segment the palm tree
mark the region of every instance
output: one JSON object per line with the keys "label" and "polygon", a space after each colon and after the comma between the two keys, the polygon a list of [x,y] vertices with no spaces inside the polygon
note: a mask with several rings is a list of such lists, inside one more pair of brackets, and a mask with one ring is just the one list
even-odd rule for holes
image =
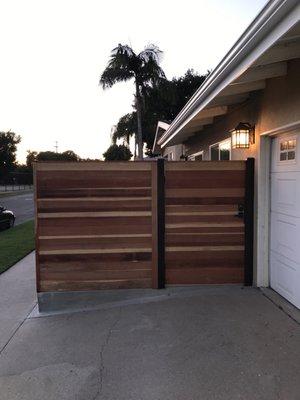
{"label": "palm tree", "polygon": [[107,66],[102,74],[100,78],[100,84],[104,89],[112,87],[115,83],[120,82],[127,81],[133,78],[135,85],[135,104],[137,116],[137,130],[138,158],[143,159],[143,146],[142,123],[141,115],[142,101],[142,90],[148,85],[155,85],[160,79],[165,78],[165,74],[159,65],[160,59],[162,52],[156,45],[148,45],[144,50],[137,54],[133,51],[131,47],[127,45],[118,44],[118,46],[112,50],[110,59]]}

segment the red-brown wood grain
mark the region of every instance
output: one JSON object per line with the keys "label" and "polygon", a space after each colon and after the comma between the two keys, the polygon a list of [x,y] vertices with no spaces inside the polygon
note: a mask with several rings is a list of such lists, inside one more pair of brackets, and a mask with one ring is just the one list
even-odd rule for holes
{"label": "red-brown wood grain", "polygon": [[38,291],[46,291],[93,290],[119,288],[143,288],[152,286],[152,206],[152,164],[147,162],[127,163],[58,163],[36,163],[35,168],[36,190],[36,215],[37,227],[36,242]]}

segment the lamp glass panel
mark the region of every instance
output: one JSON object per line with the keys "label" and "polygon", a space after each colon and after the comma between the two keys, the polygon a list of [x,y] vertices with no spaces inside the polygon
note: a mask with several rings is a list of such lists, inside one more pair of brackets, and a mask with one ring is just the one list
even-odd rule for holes
{"label": "lamp glass panel", "polygon": [[249,146],[249,131],[247,130],[236,130],[232,132],[232,147],[235,148],[248,148]]}
{"label": "lamp glass panel", "polygon": [[237,140],[237,136],[236,131],[233,131],[232,134],[232,148],[236,148]]}
{"label": "lamp glass panel", "polygon": [[239,143],[240,147],[249,147],[249,131],[247,130],[241,130],[239,133]]}

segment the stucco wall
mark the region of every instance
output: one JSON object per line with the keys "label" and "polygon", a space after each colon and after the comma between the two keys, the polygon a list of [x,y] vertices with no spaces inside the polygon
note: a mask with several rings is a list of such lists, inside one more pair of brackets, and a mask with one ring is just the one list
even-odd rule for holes
{"label": "stucco wall", "polygon": [[[259,115],[261,99],[261,93],[254,93],[249,100],[243,104],[236,105],[229,107],[228,113],[224,116],[215,118],[214,124],[209,126],[195,135],[186,142],[185,141],[186,154],[189,155],[199,151],[204,151],[204,160],[209,160],[209,146],[222,140],[230,138],[230,134],[229,131],[235,127],[239,121],[248,122],[255,125]],[[232,150],[231,157],[233,159],[244,159],[256,152],[255,145],[254,148],[240,150]]]}
{"label": "stucco wall", "polygon": [[165,149],[164,149],[163,153],[163,157],[167,157],[170,152],[174,153],[173,154],[173,160],[176,161],[180,160],[180,158],[184,153],[184,146],[181,144],[178,145],[170,146]]}
{"label": "stucco wall", "polygon": [[204,160],[209,160],[209,146],[230,137],[229,131],[235,127],[238,122],[248,122],[255,126],[256,139],[255,144],[248,149],[233,149],[231,155],[233,160],[244,159],[248,157],[256,157],[259,147],[259,135],[264,132],[300,120],[300,80],[299,76],[300,66],[300,59],[288,62],[287,76],[270,79],[266,81],[266,88],[262,91],[254,92],[245,103],[237,105],[230,106],[227,114],[223,116],[215,118],[214,124],[209,126],[196,134],[185,143],[186,153],[188,155],[204,150]]}

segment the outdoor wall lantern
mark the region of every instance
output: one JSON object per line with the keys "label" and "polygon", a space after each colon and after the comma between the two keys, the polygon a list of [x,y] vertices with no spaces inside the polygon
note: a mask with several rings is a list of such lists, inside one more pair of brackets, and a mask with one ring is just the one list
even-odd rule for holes
{"label": "outdoor wall lantern", "polygon": [[231,132],[232,146],[233,149],[244,148],[249,148],[250,144],[254,144],[255,142],[255,136],[254,127],[252,126],[248,123],[240,122],[234,129],[229,132]]}

